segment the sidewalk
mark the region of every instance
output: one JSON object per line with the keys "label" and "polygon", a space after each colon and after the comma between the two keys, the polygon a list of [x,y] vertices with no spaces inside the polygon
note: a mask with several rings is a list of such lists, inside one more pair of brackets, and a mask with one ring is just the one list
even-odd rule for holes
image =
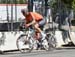
{"label": "sidewalk", "polygon": [[62,46],[55,49],[75,49],[75,45],[71,42],[65,45],[62,45]]}

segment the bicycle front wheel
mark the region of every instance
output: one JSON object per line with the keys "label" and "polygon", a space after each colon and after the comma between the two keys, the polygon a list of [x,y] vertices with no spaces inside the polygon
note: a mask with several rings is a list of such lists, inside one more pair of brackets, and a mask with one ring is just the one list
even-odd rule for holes
{"label": "bicycle front wheel", "polygon": [[31,52],[33,48],[32,44],[31,46],[30,37],[29,39],[27,35],[23,35],[23,34],[19,36],[16,42],[17,47],[19,51],[23,53],[24,52]]}

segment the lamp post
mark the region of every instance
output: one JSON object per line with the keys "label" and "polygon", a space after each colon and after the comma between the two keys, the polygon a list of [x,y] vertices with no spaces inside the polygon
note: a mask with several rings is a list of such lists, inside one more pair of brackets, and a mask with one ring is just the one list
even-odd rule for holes
{"label": "lamp post", "polygon": [[7,5],[6,3],[6,5],[7,17],[6,17],[8,22],[7,26],[8,28],[8,32],[9,30],[9,17],[8,6],[8,0],[6,0]]}
{"label": "lamp post", "polygon": [[11,31],[13,31],[13,0],[11,0]]}
{"label": "lamp post", "polygon": [[28,9],[29,13],[31,11],[33,11],[33,0],[28,0]]}
{"label": "lamp post", "polygon": [[47,15],[47,11],[48,3],[47,4],[48,0],[45,0],[45,17]]}

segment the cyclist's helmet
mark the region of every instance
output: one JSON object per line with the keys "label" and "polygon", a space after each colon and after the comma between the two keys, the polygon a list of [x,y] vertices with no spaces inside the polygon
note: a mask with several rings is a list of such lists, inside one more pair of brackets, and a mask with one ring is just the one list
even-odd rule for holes
{"label": "cyclist's helmet", "polygon": [[23,13],[27,13],[29,11],[25,8],[20,11]]}

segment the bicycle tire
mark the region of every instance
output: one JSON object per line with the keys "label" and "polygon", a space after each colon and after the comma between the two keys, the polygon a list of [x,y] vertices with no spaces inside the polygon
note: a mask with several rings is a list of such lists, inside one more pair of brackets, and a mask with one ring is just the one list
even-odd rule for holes
{"label": "bicycle tire", "polygon": [[32,47],[30,43],[29,40],[27,44],[30,46],[26,47],[26,45],[25,38],[29,36],[23,34],[19,36],[16,42],[17,47],[20,52],[22,53],[26,52],[24,53],[28,53],[32,51],[33,49],[33,45]]}
{"label": "bicycle tire", "polygon": [[55,49],[56,47],[56,40],[54,36],[49,34],[48,34],[46,38],[47,38],[48,44],[49,46],[48,50]]}

